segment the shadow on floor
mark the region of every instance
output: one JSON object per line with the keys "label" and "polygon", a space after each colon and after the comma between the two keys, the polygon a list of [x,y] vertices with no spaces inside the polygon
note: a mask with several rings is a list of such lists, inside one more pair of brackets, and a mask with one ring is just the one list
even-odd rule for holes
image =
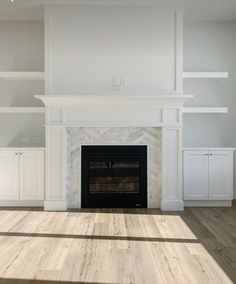
{"label": "shadow on floor", "polygon": [[[172,216],[179,215],[178,212],[171,212],[173,211],[168,212],[166,211],[164,212],[159,209],[155,209],[139,208],[140,209],[132,208],[85,208],[81,209],[69,209],[65,212],[78,214],[83,213],[96,213],[103,214],[101,213],[108,214],[124,214],[131,215],[129,214],[140,215],[166,215],[164,216],[170,215]],[[45,214],[49,213],[46,210],[45,212],[43,207],[2,207],[1,206],[0,211],[29,211],[44,212]],[[51,211],[52,213],[58,211]]]}
{"label": "shadow on floor", "polygon": [[43,238],[49,238],[74,239],[95,240],[102,240],[123,241],[130,241],[151,242],[163,242],[184,243],[199,243],[199,240],[197,239],[168,238],[156,237],[141,237],[121,236],[117,236],[95,235],[85,235],[65,234],[61,234],[39,233],[28,233],[22,232],[24,233],[18,232],[0,232],[0,236],[11,237],[22,237]]}

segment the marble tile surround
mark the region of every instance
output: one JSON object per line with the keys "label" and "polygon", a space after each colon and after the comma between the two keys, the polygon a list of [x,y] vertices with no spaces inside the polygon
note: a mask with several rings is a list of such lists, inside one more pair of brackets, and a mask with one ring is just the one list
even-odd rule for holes
{"label": "marble tile surround", "polygon": [[162,174],[162,166],[161,155],[162,151],[161,146],[161,128],[147,127],[80,127],[71,127],[67,129],[67,200],[68,208],[76,208],[80,207],[80,199],[81,183],[80,179],[81,163],[81,155],[80,151],[82,145],[148,145],[148,204],[149,208],[160,208],[161,196]]}

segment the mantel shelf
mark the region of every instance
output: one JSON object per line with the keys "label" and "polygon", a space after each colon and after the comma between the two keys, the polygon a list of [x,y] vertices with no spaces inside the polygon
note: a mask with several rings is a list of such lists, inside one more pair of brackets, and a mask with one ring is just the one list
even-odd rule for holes
{"label": "mantel shelf", "polygon": [[219,114],[228,113],[228,108],[224,107],[186,107],[184,108],[183,109],[183,114]]}
{"label": "mantel shelf", "polygon": [[[228,113],[228,108],[224,107],[184,107],[183,110],[183,114],[207,114],[213,114]],[[19,113],[26,114],[34,114],[40,113],[44,114],[45,112],[45,108],[43,107],[0,107],[0,113],[10,113],[21,114]]]}
{"label": "mantel shelf", "polygon": [[0,113],[5,113],[5,114],[9,113],[16,114],[36,114],[45,113],[45,108],[43,107],[0,107]]}
{"label": "mantel shelf", "polygon": [[224,79],[228,78],[228,72],[183,72],[183,78],[186,79]]}
{"label": "mantel shelf", "polygon": [[20,80],[27,81],[43,81],[44,79],[44,72],[0,72],[0,78],[5,80],[9,80],[22,81]]}

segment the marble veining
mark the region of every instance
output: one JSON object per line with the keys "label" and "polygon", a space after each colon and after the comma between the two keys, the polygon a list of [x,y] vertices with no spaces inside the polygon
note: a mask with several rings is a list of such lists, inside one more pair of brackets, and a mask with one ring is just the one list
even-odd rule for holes
{"label": "marble veining", "polygon": [[84,145],[148,145],[148,200],[149,208],[159,208],[161,199],[162,172],[161,149],[161,128],[147,127],[107,127],[109,128],[101,127],[92,128],[86,127],[81,128],[75,127],[67,128],[67,202],[68,208],[76,208],[80,207],[80,200],[81,182],[80,178],[81,170],[81,146]]}

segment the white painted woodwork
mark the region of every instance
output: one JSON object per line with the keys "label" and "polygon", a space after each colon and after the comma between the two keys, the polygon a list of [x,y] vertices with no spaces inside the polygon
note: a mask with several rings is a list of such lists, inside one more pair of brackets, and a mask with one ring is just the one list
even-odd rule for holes
{"label": "white painted woodwork", "polygon": [[26,152],[21,152],[19,153],[20,165],[20,199],[23,200],[43,200],[44,198],[44,152],[42,151],[24,151]]}
{"label": "white painted woodwork", "polygon": [[[183,93],[183,82],[182,78],[183,68],[183,16],[180,8],[144,7],[116,7],[112,6],[100,7],[84,7],[60,5],[45,6],[45,91],[47,95],[57,95],[96,94],[100,95],[123,94],[139,94],[144,96],[148,94],[156,94]],[[125,82],[118,91],[113,86],[113,80]]]}
{"label": "white painted woodwork", "polygon": [[26,81],[43,81],[44,79],[44,72],[0,72],[0,79],[8,80],[12,80],[21,81],[21,80]]}
{"label": "white painted woodwork", "polygon": [[46,198],[44,206],[45,210],[64,210],[67,208],[66,191],[66,170],[67,141],[66,127],[130,127],[134,126],[139,127],[162,127],[162,161],[163,165],[162,196],[161,206],[162,210],[183,210],[182,181],[182,107],[186,100],[193,96],[173,95],[151,96],[80,96],[44,95],[35,97],[43,101],[46,107],[46,146],[47,150],[46,169]]}
{"label": "white painted woodwork", "polygon": [[186,79],[224,79],[228,78],[228,72],[183,72],[183,78]]}
{"label": "white painted woodwork", "polygon": [[208,200],[209,196],[208,191],[208,151],[185,151],[184,154],[184,200]]}
{"label": "white painted woodwork", "polygon": [[44,184],[45,180],[44,175],[45,168],[44,163],[44,149],[22,148],[0,148],[0,180],[1,184],[0,191],[0,206],[22,206],[27,205],[34,206],[38,206],[42,203],[38,202],[44,200],[44,190],[45,186]]}
{"label": "white painted woodwork", "polygon": [[18,153],[14,151],[0,151],[0,200],[19,200],[19,162]]}
{"label": "white painted woodwork", "polygon": [[162,189],[162,193],[161,210],[173,210],[173,208],[178,208],[178,210],[183,210],[182,182],[182,154],[181,150],[182,140],[182,129],[170,128],[167,127],[162,130],[162,172],[163,180]]}
{"label": "white painted woodwork", "polygon": [[[201,205],[200,200],[211,201],[215,200],[220,201],[228,200],[231,201],[233,198],[233,154],[234,148],[224,148],[220,149],[214,148],[204,149],[202,150],[197,149],[195,150],[184,150],[184,173],[183,177],[184,183],[184,200],[189,201],[187,200],[200,201],[194,205],[197,206]],[[189,206],[194,203],[187,203]],[[215,202],[211,204],[214,206]]]}
{"label": "white painted woodwork", "polygon": [[236,149],[236,148],[224,147],[209,147],[211,148],[207,147],[183,147],[182,150],[185,151],[235,151]]}
{"label": "white painted woodwork", "polygon": [[65,197],[66,193],[65,191],[66,183],[66,133],[65,128],[58,126],[60,127],[46,128],[46,146],[47,150],[46,153],[47,157],[46,159],[47,163],[46,166],[46,190],[46,200],[61,201],[65,201]]}
{"label": "white painted woodwork", "polygon": [[228,108],[224,107],[184,107],[183,110],[183,114],[219,114],[228,113]]}
{"label": "white painted woodwork", "polygon": [[119,96],[113,95],[109,96],[89,95],[91,96],[81,95],[76,96],[56,95],[40,95],[42,96],[34,96],[43,101],[46,106],[46,122],[51,125],[58,126],[66,125],[67,126],[78,126],[82,127],[91,126],[141,126],[139,127],[147,126],[149,127],[154,126],[158,127],[167,126],[181,126],[182,111],[182,107],[185,101],[192,98],[192,95],[148,95],[144,96],[132,95]]}
{"label": "white painted woodwork", "polygon": [[44,205],[44,201],[42,200],[1,200],[0,198],[0,207],[43,207]]}
{"label": "white painted woodwork", "polygon": [[0,152],[3,151],[13,151],[17,152],[24,151],[45,151],[46,148],[44,147],[0,147]]}
{"label": "white painted woodwork", "polygon": [[0,107],[0,113],[4,113],[21,114],[38,114],[40,113],[44,114],[45,112],[45,108],[41,107]]}
{"label": "white painted woodwork", "polygon": [[233,198],[233,152],[231,151],[210,151],[209,154],[209,199],[212,200],[232,200]]}
{"label": "white painted woodwork", "polygon": [[[44,206],[46,210],[65,210],[67,206],[66,194],[67,190],[66,171],[66,162],[68,147],[66,133],[66,127],[161,127],[163,132],[163,149],[162,153],[164,172],[163,177],[161,209],[166,210],[183,210],[182,185],[182,156],[181,152],[182,142],[182,107],[186,100],[193,96],[183,96],[183,14],[180,8],[152,7],[81,7],[61,5],[53,5],[45,8],[45,96],[36,96],[43,101],[46,107],[46,198]],[[117,90],[114,86],[113,81],[124,82]],[[148,52],[148,56],[143,56],[144,52]],[[146,35],[140,38],[140,34]]]}
{"label": "white painted woodwork", "polygon": [[232,200],[185,200],[184,203],[184,207],[231,207],[232,205]]}

